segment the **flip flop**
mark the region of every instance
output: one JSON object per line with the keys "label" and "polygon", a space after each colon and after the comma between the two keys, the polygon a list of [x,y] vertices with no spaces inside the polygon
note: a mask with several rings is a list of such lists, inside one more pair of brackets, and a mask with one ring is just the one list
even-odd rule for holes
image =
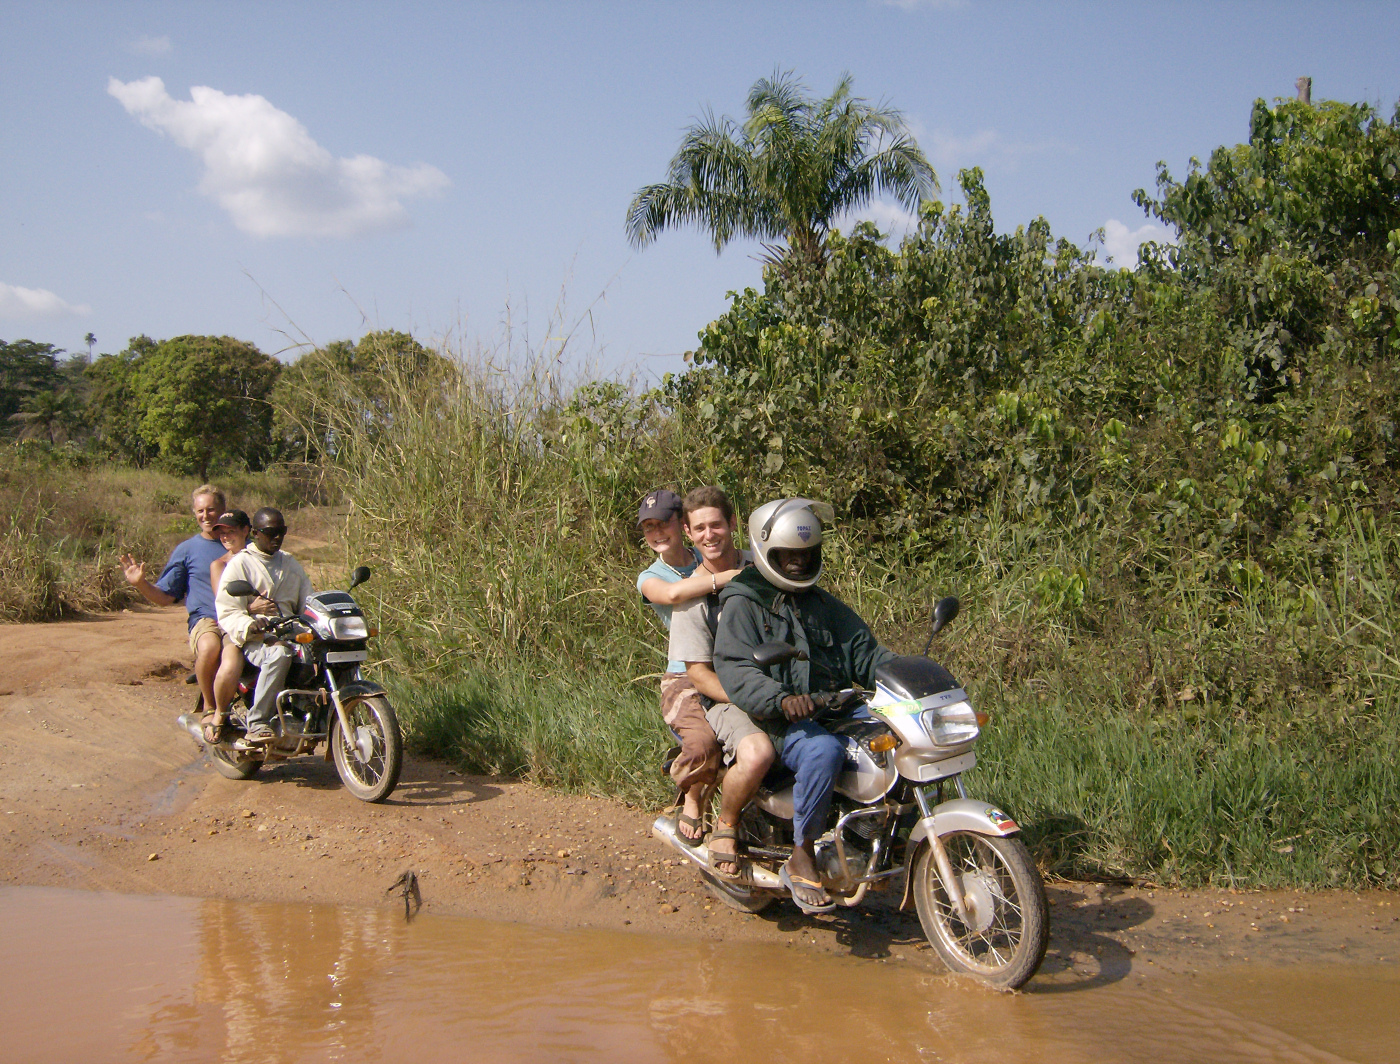
{"label": "flip flop", "polygon": [[[677,825],[676,838],[685,845],[692,848],[698,846],[704,841],[703,822],[703,815],[698,819],[682,813],[677,815]],[[697,832],[694,836],[687,836],[679,830],[681,824]]]}
{"label": "flip flop", "polygon": [[805,913],[818,914],[833,911],[837,904],[829,899],[825,905],[814,905],[804,902],[797,894],[798,889],[816,890],[826,893],[820,882],[791,874],[785,862],[779,872],[779,880],[782,886],[787,889],[794,904]]}
{"label": "flip flop", "polygon": [[[707,836],[707,844],[719,839],[730,839],[736,843],[736,851],[729,853],[716,852],[711,848],[708,853],[708,869],[715,875],[728,880],[739,880],[742,876],[744,858],[737,853],[738,836],[734,829],[726,828],[717,828]],[[735,871],[725,871],[718,868],[718,863],[735,864]]]}
{"label": "flip flop", "polygon": [[222,741],[225,721],[220,714],[210,712],[205,714],[201,720],[202,730],[202,735],[206,745],[217,745]]}

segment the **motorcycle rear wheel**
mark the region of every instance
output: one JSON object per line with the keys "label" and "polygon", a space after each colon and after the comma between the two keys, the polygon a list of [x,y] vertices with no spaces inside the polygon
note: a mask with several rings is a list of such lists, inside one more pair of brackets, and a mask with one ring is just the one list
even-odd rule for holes
{"label": "motorcycle rear wheel", "polygon": [[731,881],[708,871],[701,871],[700,874],[707,891],[715,898],[728,907],[744,913],[754,914],[763,911],[777,898],[769,891],[751,889],[737,882]]}
{"label": "motorcycle rear wheel", "polygon": [[353,734],[348,740],[342,733],[338,714],[332,713],[329,741],[338,775],[353,796],[365,802],[376,803],[384,800],[396,788],[402,766],[403,743],[396,713],[386,696],[374,695],[352,702],[346,713]]}
{"label": "motorcycle rear wheel", "polygon": [[260,770],[264,763],[262,760],[248,757],[239,757],[219,747],[205,747],[215,771],[226,778],[234,780],[246,780],[251,778]]}
{"label": "motorcycle rear wheel", "polygon": [[969,974],[997,989],[1014,990],[1024,985],[1037,971],[1048,944],[1048,906],[1041,878],[1023,843],[1017,838],[991,837],[965,831],[955,831],[941,837],[970,907],[973,926],[966,926],[957,915],[939,877],[931,846],[924,842],[911,872],[916,906],[926,937],[945,964],[953,971]]}
{"label": "motorcycle rear wheel", "polygon": [[[263,760],[240,756],[224,749],[205,745],[205,749],[213,766],[218,773],[227,779],[243,781],[252,778],[263,766]],[[196,716],[203,716],[205,704],[202,693],[196,696],[194,710]]]}

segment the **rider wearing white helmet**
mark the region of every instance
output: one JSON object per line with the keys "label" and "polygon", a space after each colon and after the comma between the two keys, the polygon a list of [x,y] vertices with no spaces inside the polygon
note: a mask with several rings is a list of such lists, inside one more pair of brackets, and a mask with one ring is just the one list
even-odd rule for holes
{"label": "rider wearing white helmet", "polygon": [[[753,512],[749,525],[749,546],[756,565],[735,577],[720,595],[722,608],[715,640],[714,665],[719,680],[733,701],[767,730],[784,764],[794,772],[794,852],[780,874],[797,904],[808,912],[821,912],[833,907],[815,866],[814,841],[823,829],[835,782],[845,758],[843,743],[813,720],[812,691],[835,691],[856,684],[873,688],[875,668],[895,655],[878,643],[867,626],[851,609],[817,585],[822,571],[822,529],[834,521],[831,506],[802,497],[770,501]],[[808,660],[791,660],[764,670],[752,658],[759,644],[784,641],[807,653]]]}

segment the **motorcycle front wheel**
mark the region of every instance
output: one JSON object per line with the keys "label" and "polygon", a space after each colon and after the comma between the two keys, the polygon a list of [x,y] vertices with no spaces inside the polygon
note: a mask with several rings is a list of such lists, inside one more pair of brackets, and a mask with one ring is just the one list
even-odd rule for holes
{"label": "motorcycle front wheel", "polygon": [[351,731],[347,737],[342,730],[338,713],[332,713],[329,740],[336,769],[347,789],[358,799],[371,803],[383,801],[396,787],[402,765],[402,737],[396,713],[386,696],[374,695],[352,702],[345,711]]}
{"label": "motorcycle front wheel", "polygon": [[954,873],[962,887],[969,918],[967,925],[958,917],[940,879],[931,846],[924,842],[912,868],[914,898],[922,926],[931,945],[951,970],[969,974],[997,989],[1012,990],[1020,988],[1034,975],[1043,958],[1048,941],[1048,908],[1043,883],[1024,844],[1017,838],[989,837],[962,830],[941,836]]}

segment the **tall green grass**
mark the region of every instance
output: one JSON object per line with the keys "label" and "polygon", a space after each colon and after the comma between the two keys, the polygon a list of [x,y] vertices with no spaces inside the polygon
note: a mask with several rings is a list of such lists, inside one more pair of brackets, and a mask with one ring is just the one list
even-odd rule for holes
{"label": "tall green grass", "polygon": [[1400,734],[1393,712],[1357,718],[1312,720],[1278,730],[1234,719],[1190,722],[1151,719],[1127,706],[1118,712],[1004,691],[986,693],[981,704],[993,710],[993,721],[979,749],[979,765],[966,779],[972,789],[1006,804],[1027,829],[1029,844],[1048,871],[1069,876],[1122,876],[1162,882],[1244,886],[1308,886],[1396,882],[1400,832],[1392,801],[1400,786],[1393,756]]}
{"label": "tall green grass", "polygon": [[654,689],[635,686],[620,691],[610,677],[568,677],[479,672],[442,685],[390,677],[390,689],[406,721],[410,750],[450,759],[475,773],[528,779],[541,785],[646,804],[662,802],[672,793],[659,774],[661,731]]}

